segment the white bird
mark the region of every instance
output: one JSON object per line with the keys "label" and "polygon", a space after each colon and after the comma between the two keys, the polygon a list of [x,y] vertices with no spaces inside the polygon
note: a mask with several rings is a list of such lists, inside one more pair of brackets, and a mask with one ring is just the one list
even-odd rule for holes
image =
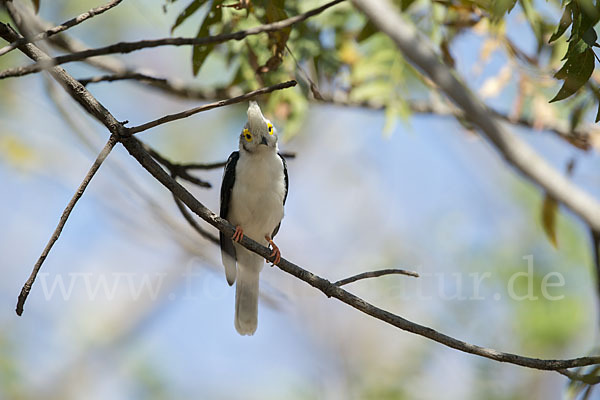
{"label": "white bird", "polygon": [[284,213],[284,207],[288,190],[288,174],[285,160],[278,152],[277,135],[271,122],[264,117],[256,101],[251,101],[247,112],[248,120],[239,138],[239,150],[231,154],[225,167],[221,189],[220,216],[236,227],[234,235],[230,238],[220,232],[220,246],[227,282],[231,285],[237,280],[235,306],[235,328],[242,335],[253,335],[257,327],[259,284],[259,274],[264,264],[263,258],[238,244],[245,235],[266,246],[270,244],[273,250],[272,256],[274,264],[280,261],[280,252],[272,239],[278,232]]}

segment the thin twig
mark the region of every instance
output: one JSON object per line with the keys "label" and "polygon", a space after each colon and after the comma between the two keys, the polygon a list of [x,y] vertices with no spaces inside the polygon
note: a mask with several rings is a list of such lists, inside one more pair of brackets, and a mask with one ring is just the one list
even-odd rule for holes
{"label": "thin twig", "polygon": [[161,46],[206,45],[212,45],[226,42],[232,40],[241,40],[248,36],[280,30],[295,24],[320,13],[329,8],[346,0],[334,0],[322,6],[309,11],[305,13],[276,22],[226,34],[196,38],[166,38],[150,40],[145,40],[133,42],[121,42],[111,45],[99,48],[86,50],[74,53],[56,57],[52,59],[36,62],[35,64],[13,68],[0,72],[0,79],[25,75],[43,70],[53,66],[97,56],[118,53],[128,53],[147,48],[152,48]]}
{"label": "thin twig", "polygon": [[386,275],[397,274],[405,275],[415,277],[419,277],[418,273],[413,271],[401,269],[383,269],[379,270],[364,272],[332,283],[337,286],[342,286],[359,280],[378,277]]}
{"label": "thin twig", "polygon": [[[574,359],[558,360],[548,360],[526,357],[517,354],[505,353],[467,343],[413,322],[377,307],[335,285],[329,281],[314,274],[281,257],[280,262],[276,265],[282,270],[309,284],[322,292],[329,297],[333,297],[362,312],[375,318],[406,331],[422,336],[457,350],[487,358],[501,362],[505,362],[530,368],[545,370],[556,370],[591,365],[600,364],[600,357],[583,357]],[[207,208],[182,186],[169,176],[140,145],[133,137],[126,137],[121,141],[128,151],[145,169],[178,198],[191,210],[201,218],[227,235],[233,235],[235,228],[227,221],[219,217]],[[246,236],[240,242],[240,244],[270,261],[272,251]]]}
{"label": "thin twig", "polygon": [[600,302],[600,231],[596,231],[591,228],[592,252],[593,261],[592,259],[596,274],[596,283],[597,297]]}
{"label": "thin twig", "polygon": [[585,383],[589,385],[595,385],[600,383],[600,376],[596,375],[595,372],[588,374],[582,374],[564,369],[558,369],[557,372],[567,377],[573,381],[577,381]]}
{"label": "thin twig", "polygon": [[42,253],[35,264],[32,272],[23,287],[18,298],[16,309],[16,313],[20,316],[23,312],[23,307],[35,280],[43,263],[47,257],[53,246],[58,239],[68,219],[76,204],[83,194],[91,180],[113,148],[117,142],[116,135],[111,135],[108,141],[99,154],[73,196],[64,210],[60,218],[59,222]]}
{"label": "thin twig", "polygon": [[78,80],[84,87],[91,83],[108,82],[123,80],[136,80],[146,82],[166,83],[168,79],[164,78],[154,77],[143,73],[130,71],[125,72],[99,76],[81,79]]}
{"label": "thin twig", "polygon": [[[185,205],[173,194],[173,199],[184,218],[195,231],[203,237],[208,240],[215,244],[219,245],[220,241],[218,237],[215,235],[202,228],[194,218],[188,211]],[[177,176],[173,173],[171,173],[171,177],[176,181]]]}
{"label": "thin twig", "polygon": [[[179,165],[185,169],[194,169],[207,170],[221,168],[226,165],[227,161],[219,161],[221,162],[207,163],[183,163]],[[294,159],[296,156],[296,154],[291,152],[281,152],[280,155],[287,159]]]}
{"label": "thin twig", "polygon": [[[18,315],[22,315],[24,305],[36,277],[44,261],[59,235],[75,204],[81,196],[91,179],[114,146],[121,132],[123,127],[109,111],[104,107],[80,84],[61,67],[53,67],[49,72],[54,79],[58,81],[68,94],[75,100],[90,114],[95,117],[109,129],[111,136],[96,160],[59,220],[59,223],[42,254],[36,263],[29,278],[23,287],[18,298],[16,310]],[[18,46],[21,51],[33,60],[40,60],[48,58],[47,54],[31,43]],[[21,37],[8,25],[0,22],[0,37],[10,42],[14,42]],[[3,1],[13,20],[22,21],[21,17],[11,1]]]}
{"label": "thin twig", "polygon": [[197,177],[193,176],[188,173],[186,168],[179,164],[174,163],[167,159],[155,150],[145,143],[140,141],[140,143],[145,150],[154,157],[154,159],[164,166],[170,171],[172,176],[179,177],[201,187],[207,188],[211,188],[213,186],[208,182],[204,181]]}
{"label": "thin twig", "polygon": [[324,100],[322,95],[316,84],[311,78],[308,73],[304,70],[291,50],[286,43],[285,47],[295,63],[296,67],[300,71],[300,75],[302,75],[308,84],[310,89],[313,96],[316,100]]}
{"label": "thin twig", "polygon": [[1,56],[13,50],[18,47],[28,43],[33,43],[50,37],[58,33],[62,32],[87,20],[95,16],[103,13],[118,5],[123,0],[114,0],[104,5],[94,8],[57,26],[40,33],[29,40],[25,38],[21,38],[0,49],[0,56]]}
{"label": "thin twig", "polygon": [[179,98],[197,100],[214,100],[220,98],[232,97],[233,90],[236,87],[230,88],[200,88],[192,87],[182,80],[176,79],[169,79],[150,75],[144,72],[125,70],[125,71],[79,79],[79,82],[85,86],[96,83],[129,80],[139,84],[144,84],[145,86]]}
{"label": "thin twig", "polygon": [[295,86],[297,83],[294,79],[286,82],[263,88],[235,97],[207,104],[197,107],[178,113],[165,116],[138,126],[125,129],[127,134],[135,134],[166,123],[185,118],[198,113],[216,108],[241,102],[272,91],[284,89]]}

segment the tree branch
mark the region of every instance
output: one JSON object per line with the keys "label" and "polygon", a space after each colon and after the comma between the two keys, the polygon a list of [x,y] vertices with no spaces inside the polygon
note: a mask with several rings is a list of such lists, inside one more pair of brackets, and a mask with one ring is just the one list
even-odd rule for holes
{"label": "tree branch", "polygon": [[236,97],[223,100],[193,108],[179,113],[168,115],[135,127],[127,128],[126,131],[127,134],[133,134],[141,132],[162,124],[189,117],[197,113],[213,109],[219,107],[225,106],[241,102],[272,91],[279,90],[295,86],[297,83],[294,79],[286,82],[281,83],[271,86],[259,89]]}
{"label": "tree branch", "polygon": [[[123,127],[106,108],[101,105],[82,85],[73,78],[61,67],[54,67],[49,70],[52,77],[89,113],[105,125],[111,133],[111,136],[71,200],[63,212],[58,225],[49,241],[35,265],[31,274],[22,289],[19,296],[16,309],[17,315],[22,315],[24,305],[36,277],[44,261],[60,234],[72,210],[101,164],[111,151],[122,131]],[[34,60],[49,59],[48,55],[32,44],[28,43],[18,47],[23,53]],[[21,38],[10,26],[0,22],[0,36],[9,42],[13,42]],[[4,0],[4,4],[14,21],[21,20],[18,12],[11,1]]]}
{"label": "tree branch", "polygon": [[419,274],[417,272],[401,269],[384,269],[378,270],[365,272],[337,281],[333,284],[337,286],[342,286],[359,280],[378,277],[386,275],[397,274],[405,275],[415,277],[419,277]]}
{"label": "tree branch", "polygon": [[[594,130],[599,134],[596,127],[591,126],[575,130],[571,130],[564,124],[552,123],[550,124],[545,124],[542,129],[553,133],[580,149],[585,150],[590,150],[592,146],[590,138],[590,131]],[[438,102],[427,101],[407,100],[408,106],[413,113],[418,114],[431,114],[441,116],[448,116],[458,118],[465,118],[464,112],[459,108]],[[344,107],[350,107],[367,108],[377,110],[384,110],[386,106],[367,101],[361,102],[353,102],[346,99],[333,98],[329,96],[324,96],[319,102],[328,104],[332,104]],[[494,109],[490,109],[491,114],[503,121],[514,125],[518,125],[530,129],[535,129],[534,122],[530,118],[522,117],[515,119],[507,114]]]}
{"label": "tree branch", "polygon": [[478,127],[485,137],[490,141],[509,163],[552,196],[569,208],[595,230],[600,230],[600,205],[598,201],[572,183],[565,176],[550,165],[522,140],[510,132],[495,118],[491,117],[492,113],[457,77],[456,72],[440,61],[427,38],[423,37],[414,27],[405,21],[387,0],[353,0],[354,4],[365,13],[378,29],[390,36],[407,60],[427,75],[451,99],[461,108],[467,118]]}
{"label": "tree branch", "polygon": [[[89,93],[86,88],[68,74],[62,67],[57,66],[50,68],[49,72],[76,101],[93,116],[106,126],[110,132],[120,137],[123,127],[105,107]],[[21,51],[33,60],[47,60],[51,58],[48,55],[32,44],[26,44],[18,47]],[[9,25],[0,22],[0,37],[10,42],[18,40],[21,36],[16,33]],[[11,1],[4,0],[4,4],[11,15],[14,15],[17,11]]]}
{"label": "tree branch", "polygon": [[[204,229],[200,225],[188,211],[185,205],[173,194],[174,203],[175,202],[180,212],[191,227],[199,234],[206,239],[210,241],[214,244],[219,245],[220,241],[218,237]],[[172,173],[171,177],[176,181],[176,176]]]}
{"label": "tree branch", "polygon": [[213,187],[210,183],[202,180],[189,174],[186,168],[179,164],[174,163],[168,160],[156,151],[146,144],[140,141],[140,143],[145,150],[157,161],[171,172],[171,176],[174,178],[179,177],[201,187],[208,188]]}
{"label": "tree branch", "polygon": [[[226,88],[216,89],[203,89],[190,87],[181,81],[174,81],[170,79],[156,77],[143,73],[132,71],[123,72],[86,78],[78,80],[85,86],[95,83],[106,82],[112,82],[122,80],[132,80],[159,90],[170,95],[187,99],[212,100],[218,97],[230,97],[231,90]],[[591,149],[590,131],[597,131],[594,126],[588,126],[574,130],[570,130],[567,124],[554,123],[545,123],[542,129],[552,133],[576,147],[586,151]],[[429,101],[407,100],[409,109],[416,114],[427,114],[460,118],[465,118],[463,112],[455,107]],[[316,90],[316,84],[311,81],[307,81],[314,95],[318,93],[322,97],[314,96],[313,102],[345,107],[366,108],[376,110],[385,110],[385,105],[367,101],[361,102],[355,102],[337,97],[325,96]],[[530,129],[535,129],[533,120],[522,116],[516,119],[505,113],[491,109],[492,114],[508,123],[521,126]]]}
{"label": "tree branch", "polygon": [[35,264],[32,272],[21,290],[16,307],[16,313],[20,316],[23,312],[23,307],[28,295],[41,267],[55,243],[58,239],[68,219],[76,204],[83,194],[91,180],[113,148],[117,142],[115,135],[111,135],[108,141],[94,162],[60,217],[59,222],[42,253]]}
{"label": "tree branch", "polygon": [[[118,59],[107,55],[101,58],[82,60],[91,65],[111,73],[110,74],[82,79],[78,80],[85,86],[91,83],[110,82],[122,80],[131,80],[168,94],[186,99],[209,100],[232,97],[231,90],[226,88],[216,89],[195,88],[178,79],[156,77],[144,72],[129,69]],[[568,124],[559,122],[544,123],[543,129],[557,135],[580,149],[587,150],[591,149],[590,132],[596,129],[591,125],[573,130],[569,129]],[[455,107],[448,107],[440,104],[434,105],[427,102],[412,101],[408,99],[408,104],[413,113],[449,116],[464,118],[463,113]],[[50,41],[54,46],[71,53],[90,50],[66,34],[50,37]],[[377,109],[384,109],[384,105],[367,102],[352,102],[345,99],[327,97],[323,99],[313,99],[341,106]],[[519,125],[529,129],[535,129],[533,120],[522,116],[517,119],[497,110],[491,110],[499,118],[514,125]],[[36,15],[30,15],[29,18],[38,30],[48,29],[49,24],[41,19]]]}
{"label": "tree branch", "polygon": [[26,38],[21,38],[0,49],[0,56],[1,56],[13,50],[18,47],[28,43],[33,43],[50,37],[58,33],[62,32],[87,20],[95,16],[103,13],[118,5],[123,0],[114,0],[104,5],[94,8],[57,26],[56,26],[36,35],[29,40]]}
{"label": "tree branch", "polygon": [[[124,72],[92,77],[89,78],[79,79],[79,81],[82,85],[86,86],[91,83],[108,82],[123,80],[134,80],[143,82],[166,83],[169,81],[165,78],[161,78],[148,75],[143,73],[131,71],[126,71]],[[203,95],[201,99],[207,99]]]}
{"label": "tree branch", "polygon": [[589,374],[582,374],[564,369],[558,369],[557,372],[569,378],[570,380],[582,382],[589,385],[595,385],[600,383],[600,377],[593,372]]}
{"label": "tree branch", "polygon": [[[460,351],[499,361],[536,369],[549,370],[556,370],[591,365],[600,364],[600,357],[585,357],[562,360],[545,360],[527,357],[509,353],[504,353],[470,344],[443,334],[432,329],[407,320],[399,316],[379,308],[348,292],[325,279],[318,276],[282,258],[277,265],[282,270],[290,274],[316,288],[329,297],[333,297],[358,310],[377,319],[406,331],[422,336]],[[138,140],[132,136],[125,136],[119,138],[129,153],[151,174],[196,214],[207,222],[226,234],[233,235],[234,227],[227,221],[214,214],[162,169],[149,153],[145,151]],[[78,92],[69,89],[74,80],[69,74],[62,74],[54,73],[53,77],[89,112],[98,108],[98,101],[85,91]],[[271,259],[271,250],[244,236],[240,244],[267,259]],[[114,127],[112,122],[114,118],[105,108],[103,118],[99,118],[111,132]],[[11,37],[6,32],[0,29],[0,36]],[[25,51],[30,44],[20,48]],[[29,52],[30,57],[35,59],[33,53]],[[114,132],[111,138],[116,136]]]}
{"label": "tree branch", "polygon": [[86,50],[79,52],[42,60],[30,65],[13,68],[0,72],[0,79],[21,76],[37,72],[49,68],[53,66],[75,61],[80,61],[87,58],[116,53],[128,53],[147,48],[152,48],[161,46],[206,45],[213,45],[226,42],[232,40],[241,40],[248,36],[277,31],[293,25],[320,13],[345,0],[334,0],[320,7],[314,9],[302,14],[269,24],[262,25],[248,29],[226,34],[196,38],[166,38],[150,40],[143,40],[135,42],[121,42],[111,45],[99,48]]}
{"label": "tree branch", "polygon": [[[206,163],[186,163],[180,164],[182,168],[189,169],[196,169],[207,170],[221,168],[225,166],[227,161],[220,161],[222,162]],[[280,155],[287,159],[292,159],[296,157],[296,153],[286,152],[282,152]]]}
{"label": "tree branch", "polygon": [[599,301],[600,299],[600,231],[598,231],[591,229],[592,253],[593,258],[592,262],[596,272],[596,288]]}
{"label": "tree branch", "polygon": [[[312,273],[283,258],[276,265],[283,271],[305,282],[319,290],[329,297],[333,297],[366,314],[406,331],[422,336],[460,351],[499,361],[536,369],[547,370],[556,370],[596,364],[600,364],[600,357],[585,357],[563,360],[546,360],[520,356],[515,354],[499,352],[495,350],[473,345],[446,335],[424,326],[414,323],[399,316],[379,308],[344,290],[331,282]],[[233,235],[235,228],[227,221],[219,217],[203,205],[189,192],[166,173],[141,146],[133,137],[126,137],[121,141],[128,151],[147,171],[185,204],[189,208],[201,218],[227,235]],[[269,260],[271,259],[271,250],[245,236],[239,244]]]}

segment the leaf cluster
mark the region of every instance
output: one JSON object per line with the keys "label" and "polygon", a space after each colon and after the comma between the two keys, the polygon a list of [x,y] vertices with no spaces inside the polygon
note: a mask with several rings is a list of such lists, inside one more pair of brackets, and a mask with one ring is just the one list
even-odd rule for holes
{"label": "leaf cluster", "polygon": [[[565,62],[561,69],[553,76],[564,81],[563,85],[551,102],[563,100],[577,92],[580,88],[588,82],[594,70],[596,56],[592,47],[599,47],[596,41],[597,35],[594,27],[600,18],[600,2],[593,4],[588,1],[578,1],[573,0],[565,2],[563,14],[555,31],[549,39],[549,43],[554,42],[564,34],[570,26],[571,32],[568,41],[568,48],[563,58]],[[600,120],[600,109],[595,121]]]}

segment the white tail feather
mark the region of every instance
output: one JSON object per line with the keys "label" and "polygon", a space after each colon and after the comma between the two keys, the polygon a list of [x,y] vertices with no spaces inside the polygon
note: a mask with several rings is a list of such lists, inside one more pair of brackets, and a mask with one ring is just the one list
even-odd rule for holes
{"label": "white tail feather", "polygon": [[238,265],[236,289],[235,310],[235,329],[242,335],[253,335],[257,328],[258,310],[259,282],[259,275],[264,263],[263,258],[245,249],[238,248]]}

